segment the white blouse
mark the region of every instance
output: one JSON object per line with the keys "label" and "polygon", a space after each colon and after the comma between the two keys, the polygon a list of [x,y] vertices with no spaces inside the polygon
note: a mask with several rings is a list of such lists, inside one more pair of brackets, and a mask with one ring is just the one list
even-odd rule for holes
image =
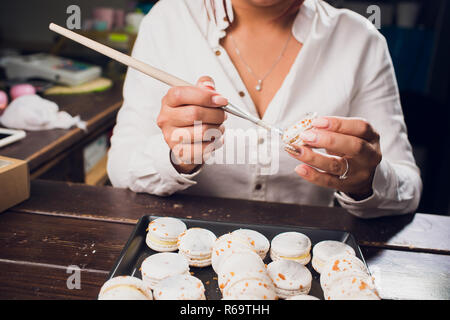
{"label": "white blouse", "polygon": [[[265,112],[263,120],[280,128],[285,128],[307,112],[315,112],[320,116],[337,116],[360,117],[367,119],[380,134],[383,159],[376,169],[373,184],[373,195],[366,199],[357,202],[345,194],[311,184],[297,175],[293,169],[300,163],[285,152],[277,136],[271,136],[251,123],[231,115],[225,122],[226,129],[224,146],[215,152],[214,159],[192,175],[179,174],[171,164],[170,151],[156,122],[161,106],[161,100],[169,87],[133,69],[128,70],[123,92],[124,103],[118,115],[108,159],[108,173],[113,186],[163,196],[179,192],[208,196],[324,206],[332,206],[335,196],[341,205],[354,215],[366,218],[412,212],[418,207],[422,185],[419,170],[415,164],[404,121],[393,67],[385,39],[364,17],[345,9],[337,9],[320,0],[306,0],[296,17],[292,29],[293,35],[303,46],[286,78]],[[157,3],[143,21],[133,51],[134,57],[192,83],[204,74],[214,78],[217,91],[234,103],[257,115],[256,109],[245,86],[227,53],[218,41],[226,35],[228,24],[225,18],[225,9],[233,20],[231,0],[227,1],[224,9],[222,0],[216,0],[215,19],[210,7],[204,7],[204,0],[162,0]],[[236,149],[236,136],[246,135],[252,136],[243,148]],[[233,151],[245,152],[244,161],[232,161]]]}

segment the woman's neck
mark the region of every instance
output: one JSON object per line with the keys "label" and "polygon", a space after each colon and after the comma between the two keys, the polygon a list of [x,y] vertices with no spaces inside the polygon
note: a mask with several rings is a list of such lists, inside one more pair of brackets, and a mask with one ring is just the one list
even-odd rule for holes
{"label": "woman's neck", "polygon": [[[247,0],[232,0],[234,16],[233,29],[242,28],[246,29],[251,32],[260,32],[267,28],[271,29],[276,28],[282,30],[290,27],[292,20],[292,14],[288,15],[285,15],[288,9],[292,6],[293,0],[280,1],[274,5],[268,6],[259,6],[253,5]],[[278,19],[284,15],[284,19]]]}

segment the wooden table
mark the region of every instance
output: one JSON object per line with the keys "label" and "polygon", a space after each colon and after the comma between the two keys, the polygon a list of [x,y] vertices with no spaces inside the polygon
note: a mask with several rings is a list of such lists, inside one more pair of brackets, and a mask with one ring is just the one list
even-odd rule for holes
{"label": "wooden table", "polygon": [[[84,182],[83,148],[89,143],[101,135],[111,130],[115,123],[117,113],[122,103],[122,82],[116,82],[109,90],[102,92],[74,95],[45,96],[46,99],[56,102],[61,110],[66,111],[73,116],[80,115],[81,119],[87,122],[87,133],[76,127],[68,129],[57,129],[42,131],[28,131],[25,139],[0,149],[0,155],[28,161],[31,178],[43,177],[47,176],[52,179]],[[59,172],[51,172],[54,167],[58,167]]]}
{"label": "wooden table", "polygon": [[[450,299],[450,218],[445,216],[418,214],[370,220],[362,220],[354,217],[341,208],[328,208],[225,199],[197,197],[178,195],[162,198],[109,187],[93,187],[79,184],[34,180],[31,185],[31,199],[0,215],[0,299],[95,299],[101,286],[119,255],[138,219],[143,215],[154,214],[196,219],[279,225],[305,226],[349,231],[357,238],[370,269],[377,280],[381,296],[386,299]],[[67,289],[66,282],[69,275],[66,270],[70,264],[81,267],[81,289]]]}

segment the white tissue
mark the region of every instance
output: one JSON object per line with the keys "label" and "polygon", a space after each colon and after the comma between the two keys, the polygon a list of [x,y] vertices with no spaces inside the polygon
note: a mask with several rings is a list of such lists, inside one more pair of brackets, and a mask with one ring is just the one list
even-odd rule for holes
{"label": "white tissue", "polygon": [[34,131],[54,129],[56,128],[63,129],[67,129],[75,125],[82,130],[86,130],[86,123],[81,120],[79,116],[73,117],[65,111],[59,111],[59,108],[57,104],[51,101],[44,99],[37,95],[25,95],[13,100],[0,118],[0,123],[4,126],[10,128]]}

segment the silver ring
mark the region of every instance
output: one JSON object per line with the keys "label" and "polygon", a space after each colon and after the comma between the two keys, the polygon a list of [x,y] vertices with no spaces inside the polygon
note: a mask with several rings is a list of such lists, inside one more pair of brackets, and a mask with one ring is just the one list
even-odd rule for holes
{"label": "silver ring", "polygon": [[340,180],[344,180],[347,179],[347,174],[349,170],[349,164],[347,159],[343,157],[342,159],[344,159],[346,164],[346,168],[345,172],[341,175],[339,177]]}

